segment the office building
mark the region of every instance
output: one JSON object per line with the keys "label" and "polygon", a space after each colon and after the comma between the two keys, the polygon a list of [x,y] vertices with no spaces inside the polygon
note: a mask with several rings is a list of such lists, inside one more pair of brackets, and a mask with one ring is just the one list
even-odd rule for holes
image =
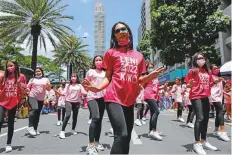
{"label": "office building", "polygon": [[98,2],[95,4],[94,17],[94,23],[95,23],[94,27],[95,27],[94,31],[95,47],[94,55],[101,55],[103,56],[106,49],[105,48],[105,18],[104,7],[103,3]]}

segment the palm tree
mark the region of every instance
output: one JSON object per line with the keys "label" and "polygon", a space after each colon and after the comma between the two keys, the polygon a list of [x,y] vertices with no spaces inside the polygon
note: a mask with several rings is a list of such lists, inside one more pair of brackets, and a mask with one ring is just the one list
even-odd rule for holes
{"label": "palm tree", "polygon": [[[54,61],[57,65],[63,65],[70,66],[69,70],[70,70],[68,77],[69,76],[71,75],[73,70],[77,71],[77,72],[81,69],[85,69],[87,65],[90,65],[89,60],[89,58],[86,53],[89,52],[83,48],[89,46],[84,44],[74,36],[72,36],[70,35],[67,40],[61,41],[61,42],[53,52],[54,52],[54,56],[53,57],[55,58]],[[74,70],[73,68],[74,66]]]}
{"label": "palm tree", "polygon": [[40,44],[40,48],[44,46],[45,52],[46,50],[47,43],[45,39],[46,37],[55,48],[59,40],[67,35],[69,30],[71,31],[71,29],[65,25],[60,22],[64,19],[73,19],[73,16],[65,16],[61,14],[65,9],[68,5],[59,6],[62,0],[16,0],[8,2],[7,0],[0,0],[0,11],[7,14],[0,16],[0,38],[3,38],[5,40],[16,40],[22,43],[26,40],[26,46],[32,47],[32,55],[31,68],[35,70],[37,63],[37,53],[38,41]]}

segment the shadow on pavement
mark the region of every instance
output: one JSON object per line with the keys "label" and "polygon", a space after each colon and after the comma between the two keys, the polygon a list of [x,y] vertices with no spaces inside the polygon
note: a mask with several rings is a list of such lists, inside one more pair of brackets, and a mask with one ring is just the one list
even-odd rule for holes
{"label": "shadow on pavement", "polygon": [[[65,132],[65,137],[69,137],[74,134],[71,132],[67,132],[66,134]],[[81,134],[87,136],[87,134],[83,132],[77,132],[77,134]]]}
{"label": "shadow on pavement", "polygon": [[114,135],[110,132],[105,132],[105,136],[114,137]]}
{"label": "shadow on pavement", "polygon": [[172,120],[171,121],[175,122],[179,122],[182,123],[178,120]]}
{"label": "shadow on pavement", "polygon": [[195,152],[193,149],[193,143],[190,144],[182,145],[182,147],[186,148],[186,152]]}
{"label": "shadow on pavement", "polygon": [[[25,148],[25,146],[12,146],[12,150],[23,151],[23,148]],[[0,153],[1,153],[5,152],[5,148],[0,148]]]}
{"label": "shadow on pavement", "polygon": [[40,131],[40,134],[50,134],[50,131]]}

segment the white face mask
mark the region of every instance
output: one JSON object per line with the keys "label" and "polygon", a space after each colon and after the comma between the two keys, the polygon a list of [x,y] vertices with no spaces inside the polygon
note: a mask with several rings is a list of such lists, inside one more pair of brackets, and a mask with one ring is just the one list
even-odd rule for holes
{"label": "white face mask", "polygon": [[197,60],[197,63],[199,67],[205,66],[203,65],[207,62],[203,59],[199,59],[201,60]]}
{"label": "white face mask", "polygon": [[42,77],[42,73],[41,75],[37,75],[34,77],[38,78],[41,78]]}

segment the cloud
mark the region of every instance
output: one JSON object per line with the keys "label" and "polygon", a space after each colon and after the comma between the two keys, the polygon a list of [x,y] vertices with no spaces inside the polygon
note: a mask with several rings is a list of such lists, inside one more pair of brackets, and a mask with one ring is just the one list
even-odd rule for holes
{"label": "cloud", "polygon": [[87,3],[91,1],[92,0],[80,0],[80,2],[85,3]]}
{"label": "cloud", "polygon": [[89,37],[89,33],[88,32],[84,32],[84,36],[83,34],[84,37]]}

